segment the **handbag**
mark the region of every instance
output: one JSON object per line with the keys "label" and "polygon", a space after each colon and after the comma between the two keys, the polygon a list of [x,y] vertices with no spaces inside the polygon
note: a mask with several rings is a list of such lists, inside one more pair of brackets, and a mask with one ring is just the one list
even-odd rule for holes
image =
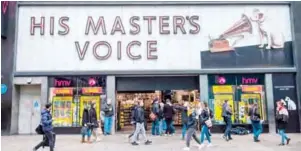
{"label": "handbag", "polygon": [[208,110],[209,119],[205,121],[205,123],[208,128],[212,127],[213,124],[212,123],[210,116],[210,110]]}
{"label": "handbag", "polygon": [[39,124],[36,128],[36,130],[35,128],[36,133],[41,135],[46,134],[44,132],[41,124]]}
{"label": "handbag", "polygon": [[152,121],[155,121],[156,117],[156,116],[152,111],[149,116]]}

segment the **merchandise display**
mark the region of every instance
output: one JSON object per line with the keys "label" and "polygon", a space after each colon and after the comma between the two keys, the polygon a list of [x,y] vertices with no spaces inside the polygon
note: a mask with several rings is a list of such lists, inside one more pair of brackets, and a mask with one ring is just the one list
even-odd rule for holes
{"label": "merchandise display", "polygon": [[147,117],[147,123],[149,123],[151,122],[148,116],[150,113],[151,105],[153,101],[156,96],[161,97],[160,93],[159,92],[156,92],[152,93],[119,93],[117,94],[118,108],[118,125],[119,129],[122,129],[126,127],[131,126],[131,110],[134,105],[134,99],[137,98],[140,100],[143,100],[144,104],[145,114],[146,119]]}
{"label": "merchandise display", "polygon": [[74,107],[73,100],[72,96],[57,96],[53,97],[53,109],[52,111],[53,117],[55,120],[53,122],[53,126],[57,127],[61,127],[72,126],[72,122],[73,108]]}
{"label": "merchandise display", "polygon": [[[117,99],[118,103],[117,108],[117,122],[118,130],[124,130],[128,128],[132,128],[131,123],[131,110],[134,105],[134,99],[136,98],[139,100],[143,100],[144,104],[145,113],[145,117],[147,120],[148,125],[150,128],[152,120],[149,117],[153,100],[157,97],[161,99],[158,100],[162,100],[163,97],[164,99],[163,93],[160,91],[153,91],[155,92],[135,93],[136,92],[130,93],[117,93]],[[172,90],[171,96],[166,98],[171,98],[171,102],[175,105],[177,105],[181,104],[183,100],[186,100],[192,103],[192,104],[196,104],[196,102],[199,102],[199,95],[200,95],[198,90],[189,91],[179,90]],[[176,113],[174,117],[174,125],[179,127],[182,123],[181,118],[181,112],[176,112]]]}

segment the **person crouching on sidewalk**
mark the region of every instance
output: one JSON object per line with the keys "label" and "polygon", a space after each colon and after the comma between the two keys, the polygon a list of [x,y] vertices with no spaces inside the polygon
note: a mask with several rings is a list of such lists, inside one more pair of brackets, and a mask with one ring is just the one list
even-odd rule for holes
{"label": "person crouching on sidewalk", "polygon": [[85,136],[87,136],[87,142],[90,143],[92,142],[90,141],[91,135],[90,122],[90,118],[88,106],[85,106],[84,111],[83,109],[82,120],[82,127],[81,132],[82,136],[81,143],[85,143],[86,142],[85,140]]}
{"label": "person crouching on sidewalk", "polygon": [[[190,150],[190,143],[192,136],[196,142],[200,145],[201,144],[201,143],[197,136],[196,135],[197,128],[198,114],[196,113],[196,109],[189,109],[188,107],[188,119],[187,124],[186,141],[186,147],[182,149],[187,151]],[[199,147],[200,148],[201,146],[199,146]]]}
{"label": "person crouching on sidewalk", "polygon": [[285,133],[286,128],[288,123],[289,117],[288,111],[285,106],[286,104],[287,103],[283,100],[277,102],[276,121],[278,130],[278,133],[281,137],[281,143],[278,145],[283,146],[285,145],[285,141],[286,139],[286,144],[288,145],[291,139],[287,137],[287,135]]}
{"label": "person crouching on sidewalk", "polygon": [[135,109],[134,115],[134,119],[136,124],[134,135],[132,138],[132,145],[140,145],[137,142],[137,138],[139,134],[140,133],[143,137],[145,141],[145,145],[148,145],[152,143],[152,142],[148,140],[146,136],[145,125],[144,126],[145,121],[145,117],[144,110],[143,108],[144,104],[142,100],[141,99],[138,103],[138,105]]}

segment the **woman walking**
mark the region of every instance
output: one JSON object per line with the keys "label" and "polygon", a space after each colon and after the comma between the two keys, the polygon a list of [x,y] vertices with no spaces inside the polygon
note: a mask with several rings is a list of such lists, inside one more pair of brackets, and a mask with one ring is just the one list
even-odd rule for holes
{"label": "woman walking", "polygon": [[278,133],[281,137],[281,143],[278,145],[283,146],[285,145],[285,141],[286,141],[286,145],[288,145],[291,139],[287,137],[287,134],[286,136],[285,132],[288,122],[289,116],[288,111],[285,106],[286,104],[284,100],[282,100],[277,102],[276,121],[278,130]]}
{"label": "woman walking", "polygon": [[249,112],[249,116],[252,124],[253,132],[253,136],[254,142],[260,142],[259,137],[259,136],[261,133],[262,132],[261,117],[258,110],[258,104],[256,103],[255,102],[251,108],[250,108]]}
{"label": "woman walking", "polygon": [[[195,141],[199,144],[201,144],[201,143],[197,136],[196,135],[197,126],[198,124],[197,125],[198,116],[196,112],[196,109],[194,108],[189,111],[188,112],[188,113],[187,130],[188,128],[187,132],[186,137],[186,147],[182,149],[188,151],[190,150],[190,142],[192,138],[193,137]],[[200,145],[199,147],[201,147]]]}
{"label": "woman walking", "polygon": [[207,103],[205,102],[200,104],[202,105],[201,106],[202,110],[199,118],[201,126],[201,135],[200,133],[201,144],[200,148],[202,148],[204,147],[204,143],[205,137],[206,136],[208,143],[208,147],[210,147],[212,146],[211,142],[211,138],[209,130],[212,126],[212,122],[211,120],[213,117],[212,111],[209,108]]}

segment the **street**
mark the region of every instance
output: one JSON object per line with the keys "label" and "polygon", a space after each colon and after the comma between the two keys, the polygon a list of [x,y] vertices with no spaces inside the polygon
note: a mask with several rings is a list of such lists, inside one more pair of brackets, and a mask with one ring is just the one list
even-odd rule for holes
{"label": "street", "polygon": [[[133,146],[128,143],[127,134],[117,134],[110,136],[103,136],[101,141],[91,144],[80,144],[80,135],[57,135],[56,151],[115,151],[123,150],[128,151],[136,151],[140,150],[149,151],[181,151],[185,146],[185,142],[180,139],[180,135],[178,134],[174,136],[157,136],[157,137],[148,135],[149,139],[153,141],[152,145],[147,146],[142,143],[138,146]],[[212,139],[213,147],[201,149],[203,150],[224,151],[232,151],[236,150],[253,151],[300,151],[301,143],[301,134],[291,134],[287,135],[292,139],[290,146],[277,146],[280,142],[280,137],[275,134],[263,134],[260,139],[261,139],[261,143],[256,143],[252,141],[252,135],[238,136],[233,135],[234,141],[226,142],[221,138],[221,134],[213,134]],[[32,151],[33,146],[37,144],[41,140],[41,136],[35,135],[22,136],[18,135],[12,136],[1,136],[2,143],[1,147],[2,151]],[[192,139],[191,150],[193,151],[197,151],[196,143]],[[48,148],[41,149],[38,151],[47,151],[50,149]]]}

